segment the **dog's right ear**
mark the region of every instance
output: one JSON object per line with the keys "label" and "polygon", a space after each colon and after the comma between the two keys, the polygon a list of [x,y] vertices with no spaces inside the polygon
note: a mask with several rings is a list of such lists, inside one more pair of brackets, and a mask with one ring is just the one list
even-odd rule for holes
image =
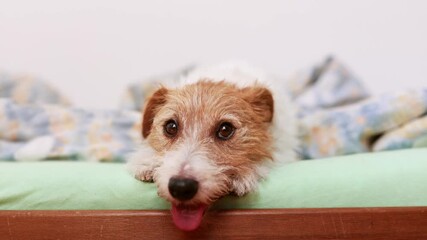
{"label": "dog's right ear", "polygon": [[266,88],[264,87],[256,86],[254,87],[247,87],[242,89],[243,95],[244,93],[243,98],[247,101],[252,105],[253,109],[264,122],[270,122],[273,120],[274,108],[274,101],[272,93]]}
{"label": "dog's right ear", "polygon": [[142,134],[143,138],[147,138],[150,133],[152,128],[153,122],[155,116],[159,110],[160,107],[166,103],[166,95],[168,91],[166,88],[162,87],[155,92],[154,92],[145,105],[143,113],[142,130]]}

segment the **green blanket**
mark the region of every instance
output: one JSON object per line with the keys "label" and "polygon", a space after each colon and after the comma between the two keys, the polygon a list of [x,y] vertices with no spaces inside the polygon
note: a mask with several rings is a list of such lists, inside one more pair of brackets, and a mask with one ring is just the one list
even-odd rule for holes
{"label": "green blanket", "polygon": [[[217,202],[214,208],[240,209],[253,208],[359,207],[414,206],[427,206],[427,148],[405,150],[343,156],[319,160],[312,160],[302,161],[275,168],[266,180],[261,183],[258,191],[241,198],[230,196],[222,199]],[[125,170],[123,164],[117,163],[98,163],[80,162],[49,161],[33,163],[0,162],[0,209],[30,210],[65,209],[165,209],[169,207],[168,203],[157,196],[155,185],[138,181],[132,178]]]}

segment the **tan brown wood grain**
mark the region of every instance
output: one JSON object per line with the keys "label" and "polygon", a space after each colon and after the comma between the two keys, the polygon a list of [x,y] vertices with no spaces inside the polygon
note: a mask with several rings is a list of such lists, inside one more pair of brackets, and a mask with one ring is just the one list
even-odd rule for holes
{"label": "tan brown wood grain", "polygon": [[152,239],[315,239],[355,239],[359,240],[398,239],[427,239],[427,207],[407,207],[405,208],[344,208],[322,209],[284,209],[236,210],[212,212],[207,214],[201,227],[193,232],[183,232],[175,228],[168,211],[41,211],[0,211],[0,240],[24,239]]}

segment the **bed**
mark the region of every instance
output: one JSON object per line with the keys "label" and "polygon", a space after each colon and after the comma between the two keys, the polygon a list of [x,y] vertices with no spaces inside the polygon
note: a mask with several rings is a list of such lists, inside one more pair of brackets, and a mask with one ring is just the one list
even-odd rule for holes
{"label": "bed", "polygon": [[128,175],[122,163],[93,163],[85,161],[49,161],[29,163],[9,162],[0,162],[0,239],[180,239],[184,238],[205,239],[351,239],[427,239],[427,148],[403,150],[360,154],[296,162],[274,169],[267,179],[261,183],[258,191],[241,198],[229,196],[218,201],[206,215],[201,227],[193,232],[181,232],[173,226],[167,203],[157,196],[154,184],[139,182]]}

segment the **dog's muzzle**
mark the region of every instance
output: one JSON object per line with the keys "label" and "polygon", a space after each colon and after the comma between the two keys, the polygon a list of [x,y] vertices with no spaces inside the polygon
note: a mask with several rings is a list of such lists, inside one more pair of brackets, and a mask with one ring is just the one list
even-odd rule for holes
{"label": "dog's muzzle", "polygon": [[176,199],[182,201],[189,200],[193,198],[196,194],[198,190],[198,187],[199,183],[195,180],[190,178],[176,177],[171,177],[168,184],[168,189],[171,195]]}

